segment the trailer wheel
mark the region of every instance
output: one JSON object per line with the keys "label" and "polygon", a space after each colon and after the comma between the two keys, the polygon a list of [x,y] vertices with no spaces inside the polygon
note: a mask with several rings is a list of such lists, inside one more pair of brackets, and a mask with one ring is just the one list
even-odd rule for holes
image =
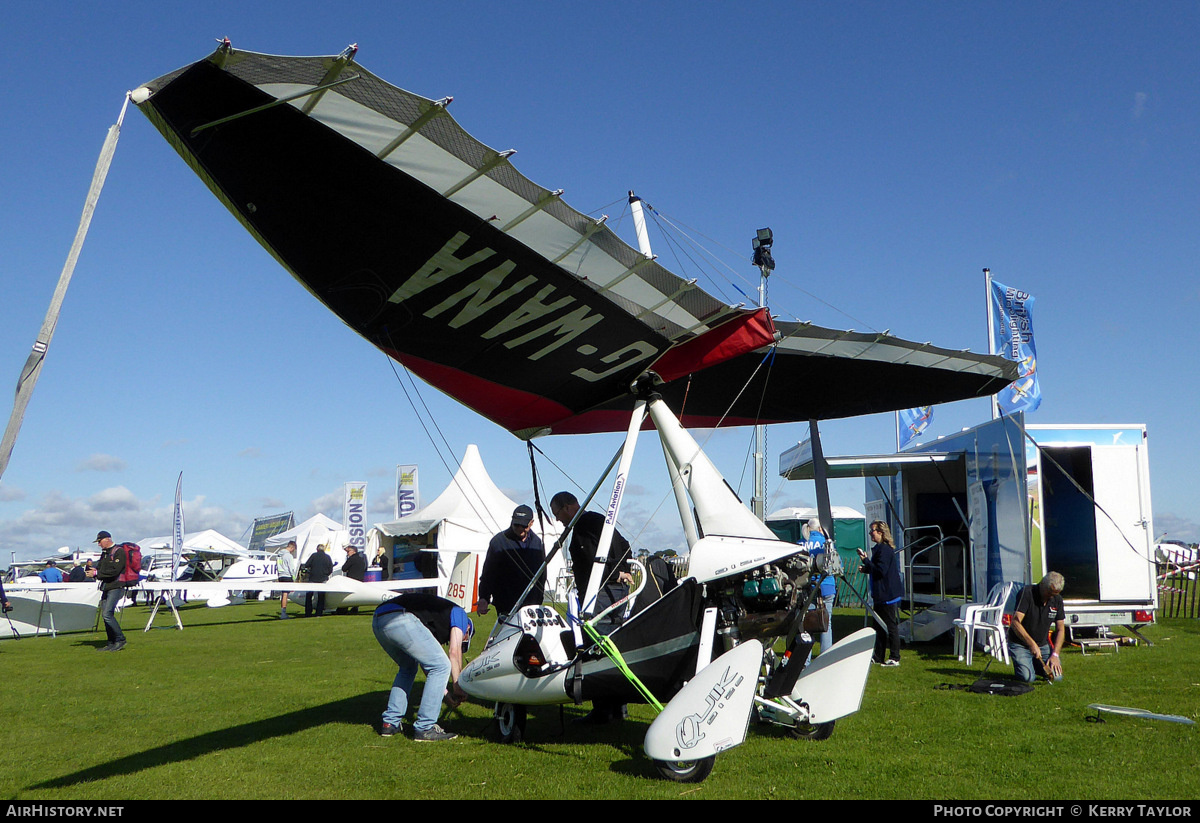
{"label": "trailer wheel", "polygon": [[825,723],[811,724],[804,723],[798,724],[791,729],[792,736],[796,738],[817,741],[821,741],[829,739],[833,733],[836,721],[829,721]]}
{"label": "trailer wheel", "polygon": [[497,721],[500,734],[500,742],[507,744],[514,744],[519,743],[523,740],[527,719],[527,711],[525,706],[509,703],[497,703],[494,710],[494,715]]}
{"label": "trailer wheel", "polygon": [[714,766],[715,756],[711,756],[697,761],[654,761],[660,776],[671,781],[683,783],[698,783],[704,781],[710,774]]}

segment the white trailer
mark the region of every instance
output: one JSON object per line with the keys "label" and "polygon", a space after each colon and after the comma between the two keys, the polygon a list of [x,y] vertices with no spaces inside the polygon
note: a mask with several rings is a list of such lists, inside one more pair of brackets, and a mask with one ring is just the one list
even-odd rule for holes
{"label": "white trailer", "polygon": [[[954,617],[957,604],[984,599],[995,583],[1014,581],[1023,584],[1039,581],[1049,570],[1059,571],[1067,578],[1064,598],[1071,627],[1125,626],[1136,632],[1137,626],[1153,622],[1158,603],[1145,425],[1025,425],[1022,413],[994,420],[897,454],[827,458],[829,477],[865,477],[867,518],[887,521],[905,552],[905,583],[914,605],[940,605]],[[811,459],[800,448],[781,455],[781,475],[794,479],[812,477]],[[914,625],[914,639],[930,639],[950,625],[949,619],[931,620],[923,633]]]}

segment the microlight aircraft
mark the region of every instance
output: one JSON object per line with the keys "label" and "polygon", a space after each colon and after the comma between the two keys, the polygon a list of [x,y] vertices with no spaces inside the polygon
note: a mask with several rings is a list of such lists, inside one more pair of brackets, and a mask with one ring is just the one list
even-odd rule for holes
{"label": "microlight aircraft", "polygon": [[[728,305],[619,239],[604,221],[584,215],[513,169],[510,150],[497,151],[470,137],[447,111],[451,98],[428,99],[387,84],[355,62],[357,46],[330,57],[280,57],[235,50],[227,40],[210,56],[136,88],[130,97],[227,209],[306,289],[367,340],[412,372],[524,440],[548,434],[625,431],[605,528],[577,625],[550,607],[528,607],[504,619],[460,681],[470,695],[494,701],[507,738],[521,728],[521,706],[618,696],[665,706],[647,734],[644,748],[666,778],[691,782],[708,776],[716,754],[743,741],[752,713],[815,737],[829,733],[833,719],[857,710],[866,677],[871,638],[866,630],[843,640],[801,672],[807,635],[796,629],[823,573],[800,547],[779,541],[732,494],[684,428],[810,421],[815,458],[821,459],[816,421],[991,395],[1017,377],[1011,361],[897,339],[777,320],[765,308]],[[688,579],[606,638],[595,633],[595,594],[639,430],[650,423],[659,431],[692,558]],[[789,638],[792,665],[782,668],[773,648],[778,637]],[[818,472],[819,508],[828,531],[828,495]],[[829,387],[823,392],[798,392],[795,387],[814,383]]]}

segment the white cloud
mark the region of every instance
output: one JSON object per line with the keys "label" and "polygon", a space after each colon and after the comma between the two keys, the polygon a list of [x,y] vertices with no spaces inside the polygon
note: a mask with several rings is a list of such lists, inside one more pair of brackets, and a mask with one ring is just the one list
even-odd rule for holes
{"label": "white cloud", "polygon": [[93,512],[100,514],[107,514],[113,512],[136,511],[142,506],[135,495],[128,489],[123,486],[109,488],[95,494],[88,500],[87,506]]}
{"label": "white cloud", "polygon": [[340,522],[342,517],[342,512],[345,495],[344,488],[339,488],[312,501],[309,512],[305,517],[310,517],[315,514],[322,513]]}
{"label": "white cloud", "polygon": [[1131,113],[1134,120],[1136,120],[1141,118],[1144,112],[1148,95],[1144,92],[1135,92],[1134,101],[1134,105]]}
{"label": "white cloud", "polygon": [[1167,539],[1180,540],[1189,543],[1200,543],[1200,523],[1168,513],[1156,512],[1154,516],[1155,538],[1166,532]]}
{"label": "white cloud", "polygon": [[[174,501],[165,502],[158,496],[141,500],[127,488],[118,485],[84,498],[71,498],[57,491],[49,492],[17,518],[0,522],[0,545],[15,552],[18,558],[30,559],[45,556],[58,546],[89,548],[97,532],[102,529],[109,531],[119,540],[137,540],[171,533]],[[241,513],[206,505],[203,495],[184,501],[185,522],[188,532],[211,528],[236,540],[240,538],[251,518]]]}
{"label": "white cloud", "polygon": [[94,454],[85,460],[76,465],[76,472],[90,471],[109,472],[116,472],[123,471],[126,467],[126,463],[119,458],[110,455],[102,454]]}
{"label": "white cloud", "polygon": [[19,501],[25,499],[25,492],[18,488],[11,486],[0,485],[0,502],[6,502]]}

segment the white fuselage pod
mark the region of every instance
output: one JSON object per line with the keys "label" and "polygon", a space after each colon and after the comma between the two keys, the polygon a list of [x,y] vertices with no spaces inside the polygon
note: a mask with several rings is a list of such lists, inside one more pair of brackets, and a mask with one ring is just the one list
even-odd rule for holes
{"label": "white fuselage pod", "polygon": [[797,544],[778,540],[712,535],[700,539],[691,549],[688,574],[702,583],[749,571],[755,568],[796,554],[802,550]]}
{"label": "white fuselage pod", "polygon": [[870,668],[876,634],[874,628],[864,628],[844,638],[819,655],[804,669],[790,695],[793,700],[807,706],[809,711],[808,722],[814,724],[825,723],[857,712],[860,706]]}
{"label": "white fuselage pod", "polygon": [[526,606],[504,620],[506,624],[499,627],[480,656],[464,668],[460,675],[459,685],[471,697],[482,700],[523,705],[543,705],[560,704],[568,701],[565,682],[575,655],[573,633],[564,618],[551,608],[543,606]]}
{"label": "white fuselage pod", "polygon": [[751,640],[730,650],[699,672],[668,704],[648,729],[644,742],[644,751],[653,759],[674,762],[683,762],[701,760],[741,744],[745,740],[763,655],[763,645],[756,640]]}
{"label": "white fuselage pod", "polygon": [[78,583],[43,584],[39,581],[29,584],[12,584],[6,593],[13,609],[0,624],[0,640],[14,635],[10,628],[22,636],[60,632],[89,631],[95,627],[101,595],[96,582]]}

